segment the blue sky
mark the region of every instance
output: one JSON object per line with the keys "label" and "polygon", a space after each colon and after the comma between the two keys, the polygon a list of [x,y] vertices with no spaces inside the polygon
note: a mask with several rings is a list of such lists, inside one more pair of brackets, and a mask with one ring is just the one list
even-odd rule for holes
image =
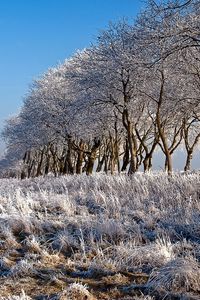
{"label": "blue sky", "polygon": [[28,87],[32,80],[51,67],[62,61],[73,54],[77,49],[81,49],[88,46],[94,41],[100,29],[105,29],[109,22],[119,20],[123,17],[134,18],[144,4],[142,0],[41,0],[1,0],[0,3],[0,99],[0,130],[5,119],[17,112],[22,104],[22,100],[27,91]]}

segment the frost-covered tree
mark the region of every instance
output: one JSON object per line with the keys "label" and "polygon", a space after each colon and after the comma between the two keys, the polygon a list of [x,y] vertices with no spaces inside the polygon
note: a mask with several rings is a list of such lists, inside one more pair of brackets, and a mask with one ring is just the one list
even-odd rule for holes
{"label": "frost-covered tree", "polygon": [[44,175],[52,172],[56,176],[60,174],[69,174],[86,172],[89,176],[94,170],[107,172],[125,171],[131,174],[137,171],[143,165],[145,171],[149,171],[152,166],[152,157],[159,146],[165,155],[165,168],[168,173],[172,174],[172,154],[180,147],[185,147],[187,157],[184,169],[189,170],[193,152],[198,145],[200,138],[200,120],[199,101],[200,79],[200,58],[199,54],[200,38],[199,28],[200,16],[200,0],[189,0],[157,1],[149,0],[145,9],[133,24],[123,21],[113,24],[99,34],[95,45],[78,52],[63,63],[49,70],[38,79],[34,81],[25,97],[23,107],[17,116],[8,120],[3,132],[3,135],[7,142],[7,157],[14,164],[23,165],[21,177],[26,177]]}

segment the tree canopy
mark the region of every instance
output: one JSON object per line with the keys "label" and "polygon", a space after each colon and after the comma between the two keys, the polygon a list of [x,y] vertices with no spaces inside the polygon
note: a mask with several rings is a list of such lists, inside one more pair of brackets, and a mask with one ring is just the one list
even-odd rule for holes
{"label": "tree canopy", "polygon": [[172,158],[173,153],[180,147],[184,147],[187,154],[184,170],[189,171],[193,153],[200,140],[200,0],[178,1],[157,1],[149,0],[145,9],[132,25],[124,20],[111,25],[98,36],[96,43],[92,46],[76,53],[72,57],[56,67],[50,69],[38,79],[33,82],[25,99],[22,109],[18,115],[8,120],[2,134],[7,144],[6,158],[12,168],[16,168],[22,178],[47,174],[50,172],[56,175],[80,173],[92,174],[93,171],[116,172],[126,171],[130,174],[135,173],[142,165],[145,172],[150,170],[152,166],[152,159],[156,149],[160,148],[165,156],[165,169],[170,175],[173,171]]}

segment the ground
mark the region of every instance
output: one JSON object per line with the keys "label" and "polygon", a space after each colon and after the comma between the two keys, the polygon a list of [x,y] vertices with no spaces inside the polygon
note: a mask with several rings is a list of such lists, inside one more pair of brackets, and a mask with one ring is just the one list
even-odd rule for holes
{"label": "ground", "polygon": [[158,173],[146,174],[139,173],[133,176],[110,176],[104,175],[51,177],[24,180],[10,179],[0,179],[0,299],[59,299],[63,300],[100,299],[142,300],[163,299],[200,299],[200,174],[175,174],[169,178],[166,174]]}

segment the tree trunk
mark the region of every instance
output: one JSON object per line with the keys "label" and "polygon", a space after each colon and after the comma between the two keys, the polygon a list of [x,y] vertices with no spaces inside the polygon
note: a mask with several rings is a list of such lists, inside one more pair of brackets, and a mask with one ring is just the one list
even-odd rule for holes
{"label": "tree trunk", "polygon": [[117,118],[116,116],[115,125],[115,137],[114,146],[114,150],[115,164],[117,164],[118,173],[120,173],[121,169],[120,171],[120,165],[119,150],[119,142],[120,140],[118,136]]}
{"label": "tree trunk", "polygon": [[100,172],[102,169],[103,164],[105,160],[105,153],[102,158],[102,159],[99,160],[96,170],[96,172]]}
{"label": "tree trunk", "polygon": [[82,169],[83,159],[84,154],[83,150],[84,146],[82,139],[79,144],[78,157],[77,156],[76,170],[76,174],[80,174],[82,173]]}
{"label": "tree trunk", "polygon": [[107,174],[108,174],[108,157],[106,153],[105,158],[104,172]]}
{"label": "tree trunk", "polygon": [[161,135],[161,139],[163,144],[165,156],[165,168],[169,176],[170,175],[171,175],[173,171],[172,164],[172,157],[167,145],[167,143],[165,135],[162,132]]}
{"label": "tree trunk", "polygon": [[24,170],[22,170],[21,173],[20,177],[21,179],[22,180],[26,178],[26,174]]}
{"label": "tree trunk", "polygon": [[94,144],[91,150],[89,155],[88,156],[88,163],[86,173],[87,175],[91,175],[93,171],[94,164],[96,159],[96,154],[98,149],[100,145],[100,140],[96,139],[94,139]]}
{"label": "tree trunk", "polygon": [[42,166],[44,155],[44,147],[41,152],[40,159],[38,163],[36,174],[36,178],[37,177],[41,175],[43,174],[41,172]]}
{"label": "tree trunk", "polygon": [[63,173],[66,174],[72,174],[74,173],[74,169],[72,163],[72,138],[69,134],[68,139],[68,145],[67,152],[65,160],[64,169]]}
{"label": "tree trunk", "polygon": [[186,163],[184,169],[185,172],[190,171],[191,167],[191,163],[193,154],[193,152],[194,151],[191,150],[187,151],[187,156]]}
{"label": "tree trunk", "polygon": [[132,174],[136,172],[137,170],[137,164],[136,157],[137,153],[136,152],[135,145],[133,142],[133,125],[130,120],[129,117],[129,115],[127,109],[124,109],[122,117],[123,121],[123,124],[126,129],[127,133],[127,138],[130,154],[130,164],[128,174]]}
{"label": "tree trunk", "polygon": [[146,155],[143,161],[144,171],[145,172],[150,171],[148,170],[149,166],[149,159],[148,155]]}
{"label": "tree trunk", "polygon": [[131,123],[129,121],[128,128],[128,138],[130,154],[130,164],[128,174],[130,174],[130,175],[136,172],[137,170],[137,157],[136,150],[133,144],[133,128]]}
{"label": "tree trunk", "polygon": [[150,155],[149,160],[148,167],[148,171],[151,171],[152,167],[152,155]]}
{"label": "tree trunk", "polygon": [[115,152],[113,139],[110,135],[110,167],[111,175],[115,174],[114,173],[115,165]]}
{"label": "tree trunk", "polygon": [[126,138],[125,148],[125,152],[123,158],[123,164],[121,169],[122,173],[124,171],[126,171],[127,166],[129,162],[129,151],[128,142]]}
{"label": "tree trunk", "polygon": [[164,89],[164,76],[163,72],[161,73],[162,77],[160,92],[159,99],[157,103],[158,105],[156,116],[156,122],[158,130],[158,132],[160,136],[163,146],[166,159],[166,162],[168,175],[171,175],[173,170],[172,167],[172,159],[171,154],[169,150],[169,148],[167,144],[167,139],[165,135],[164,129],[161,123],[161,119],[160,112],[163,99]]}

